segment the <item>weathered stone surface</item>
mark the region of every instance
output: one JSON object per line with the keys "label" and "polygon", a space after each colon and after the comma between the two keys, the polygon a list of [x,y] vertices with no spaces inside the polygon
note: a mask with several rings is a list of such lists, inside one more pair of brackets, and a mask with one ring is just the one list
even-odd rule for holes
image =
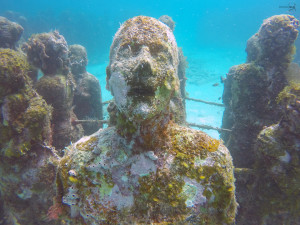
{"label": "weathered stone surface", "polygon": [[213,139],[202,132],[177,125],[170,118],[170,99],[179,92],[179,81],[177,76],[178,62],[178,55],[176,42],[172,31],[165,25],[154,18],[139,16],[126,21],[116,33],[110,52],[110,63],[107,69],[107,86],[114,96],[116,109],[116,125],[83,138],[66,149],[66,154],[59,162],[58,191],[63,203],[67,206],[68,211],[63,220],[82,224],[125,224],[142,223],[146,224],[163,222],[189,224],[234,224],[236,209],[234,179],[231,157],[227,149],[220,141]]}
{"label": "weathered stone surface", "polygon": [[52,32],[32,35],[28,42],[24,44],[23,49],[27,54],[28,60],[33,65],[42,70],[45,75],[66,74],[69,72],[68,46],[66,41],[63,36],[56,31]]}
{"label": "weathered stone surface", "polygon": [[76,116],[73,112],[72,106],[74,94],[75,84],[74,78],[71,72],[69,55],[68,54],[68,46],[63,36],[56,31],[53,32],[37,34],[33,35],[23,47],[23,48],[27,54],[27,58],[30,63],[39,69],[44,73],[44,76],[35,82],[35,87],[38,93],[46,100],[47,104],[52,105],[53,109],[53,115],[51,123],[53,131],[53,146],[61,151],[73,141],[76,141],[83,136],[83,129],[81,125],[72,123],[72,121],[78,120]]}
{"label": "weathered stone surface", "polygon": [[226,132],[221,135],[232,155],[235,166],[240,167],[252,167],[255,160],[253,149],[254,144],[257,136],[264,126],[268,126],[279,121],[282,114],[281,109],[276,102],[276,98],[287,84],[288,69],[294,53],[294,42],[297,38],[299,22],[293,16],[287,15],[277,15],[269,18],[265,20],[258,32],[249,39],[246,50],[248,54],[247,63],[232,67],[230,70],[224,83],[224,87],[223,100],[226,108],[224,114],[222,127],[227,128],[232,130],[231,134]]}
{"label": "weathered stone surface", "polygon": [[5,18],[0,16],[0,48],[8,48],[15,49],[16,44],[19,40],[24,30],[22,26],[14,22],[12,22]]}
{"label": "weathered stone surface", "polygon": [[158,20],[165,24],[169,27],[170,27],[170,29],[174,32],[175,27],[175,23],[171,17],[167,15],[162,15],[164,16],[160,16]]}
{"label": "weathered stone surface", "polygon": [[[80,45],[71,45],[69,48],[69,56],[71,64],[71,71],[74,76],[76,85],[74,93],[73,104],[74,108],[74,112],[79,120],[102,120],[103,118],[102,106],[101,89],[99,81],[96,77],[86,71],[87,61],[88,63],[86,49]],[[82,124],[83,129],[85,135],[89,135],[95,132],[99,129],[102,128],[102,124],[96,123],[87,122]]]}
{"label": "weathered stone surface", "polygon": [[234,164],[237,168],[235,170],[237,200],[240,206],[236,221],[237,224],[247,225],[258,224],[299,224],[299,176],[299,114],[299,84],[294,83],[299,81],[299,66],[291,62],[295,51],[294,42],[297,37],[299,22],[292,15],[278,15],[266,19],[257,34],[253,35],[248,41],[246,50],[248,54],[247,63],[232,67],[228,73],[224,88],[223,99],[226,107],[223,118],[223,127],[232,129],[231,133],[221,134],[232,155]]}
{"label": "weathered stone surface", "polygon": [[[55,168],[49,161],[49,157],[53,155],[53,151],[48,147],[52,141],[52,132],[50,124],[52,108],[48,105],[44,99],[33,90],[32,83],[28,75],[30,67],[25,57],[22,53],[9,49],[1,49],[0,50],[0,152],[0,188],[2,209],[0,222],[3,224],[44,224],[47,220],[47,212],[52,203],[52,199],[55,195]],[[48,224],[55,224],[51,222]]]}
{"label": "weathered stone surface", "polygon": [[[251,171],[251,175],[246,176],[245,171],[243,175],[239,169],[236,173],[237,185],[237,197],[240,201],[241,209],[237,221],[238,224],[273,224],[277,225],[284,224],[299,224],[300,218],[299,212],[300,208],[299,202],[300,200],[299,194],[300,186],[300,135],[300,84],[293,83],[285,88],[278,96],[278,102],[283,108],[283,117],[278,123],[265,128],[259,133],[255,147],[255,168]],[[239,172],[241,176],[237,175]]]}

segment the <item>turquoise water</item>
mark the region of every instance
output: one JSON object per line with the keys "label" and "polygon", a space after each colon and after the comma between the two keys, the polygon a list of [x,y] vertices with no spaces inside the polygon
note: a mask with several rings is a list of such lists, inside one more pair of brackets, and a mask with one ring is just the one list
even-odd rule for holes
{"label": "turquoise water", "polygon": [[[101,64],[104,60],[108,59],[108,52],[113,36],[120,24],[129,18],[139,15],[143,15],[158,18],[162,15],[166,14],[172,17],[176,23],[175,34],[179,46],[183,47],[184,52],[200,52],[202,47],[229,48],[239,48],[243,53],[247,39],[257,31],[263,20],[275,14],[288,13],[288,9],[279,8],[295,1],[277,0],[279,1],[269,0],[262,1],[256,0],[252,1],[224,0],[213,0],[209,1],[193,0],[188,1],[176,0],[169,1],[155,0],[150,1],[142,0],[137,1],[125,0],[100,1],[94,0],[81,1],[77,0],[45,0],[41,1],[33,0],[0,0],[1,5],[0,14],[4,16],[6,11],[10,10],[18,13],[26,18],[27,36],[31,33],[47,32],[56,28],[65,37],[69,44],[82,44],[87,48],[91,64]],[[292,13],[299,18],[299,12],[297,11]]]}
{"label": "turquoise water", "polygon": [[[223,86],[220,82],[220,77],[225,76],[231,66],[245,62],[246,57],[245,50],[247,40],[258,30],[263,20],[275,14],[290,13],[299,18],[299,11],[293,11],[289,12],[288,9],[278,7],[296,3],[296,1],[275,1],[271,0],[261,1],[228,1],[222,0],[202,1],[198,0],[184,1],[177,0],[169,1],[147,1],[143,0],[135,1],[122,0],[102,1],[90,0],[86,1],[72,0],[65,0],[59,1],[51,0],[35,1],[16,0],[6,1],[2,0],[0,14],[18,22],[25,28],[24,39],[28,38],[33,33],[48,32],[52,30],[58,30],[66,39],[69,45],[74,44],[80,44],[86,47],[89,59],[88,71],[97,76],[101,84],[103,101],[111,99],[110,93],[105,90],[105,71],[109,58],[109,50],[112,39],[120,24],[129,18],[139,15],[144,15],[158,18],[162,15],[170,15],[176,23],[174,32],[178,46],[182,47],[189,64],[186,75],[188,79],[186,89],[190,97],[221,103],[220,97],[222,96]],[[187,121],[219,127],[221,123],[223,108],[187,101]],[[217,139],[220,135],[215,131],[208,130],[207,132]],[[219,82],[219,86],[212,85]]]}

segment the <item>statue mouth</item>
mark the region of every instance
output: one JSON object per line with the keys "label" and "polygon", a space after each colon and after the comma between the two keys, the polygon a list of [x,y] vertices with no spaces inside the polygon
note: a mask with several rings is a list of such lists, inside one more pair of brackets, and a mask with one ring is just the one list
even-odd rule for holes
{"label": "statue mouth", "polygon": [[133,96],[140,97],[154,97],[155,95],[155,91],[152,87],[148,87],[143,85],[139,85],[139,86],[134,87],[129,90],[128,95],[129,96],[135,97]]}

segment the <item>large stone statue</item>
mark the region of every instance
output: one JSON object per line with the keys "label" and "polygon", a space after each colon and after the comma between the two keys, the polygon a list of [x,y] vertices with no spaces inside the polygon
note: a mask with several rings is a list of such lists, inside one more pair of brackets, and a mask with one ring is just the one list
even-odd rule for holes
{"label": "large stone statue", "polygon": [[14,22],[12,22],[4,17],[0,16],[0,47],[3,48],[9,48],[14,49],[16,48],[16,44],[19,40],[24,30],[22,26]]}
{"label": "large stone statue", "polygon": [[221,142],[210,137],[203,132],[180,126],[174,123],[170,115],[170,101],[173,96],[180,92],[177,74],[178,62],[178,54],[177,45],[172,31],[164,24],[153,18],[139,16],[128,20],[120,28],[114,38],[110,53],[110,62],[107,68],[107,88],[112,92],[117,109],[116,118],[116,125],[97,132],[90,136],[84,137],[74,144],[65,149],[65,155],[59,162],[57,185],[59,196],[68,213],[60,218],[73,224],[144,224],[156,223],[189,224],[231,224],[235,221],[236,207],[232,159],[227,149]]}
{"label": "large stone statue", "polygon": [[287,74],[288,76],[288,68],[293,58],[295,51],[294,43],[297,38],[298,32],[299,22],[295,17],[288,15],[275,15],[265,20],[257,33],[250,38],[247,43],[247,63],[234,66],[230,69],[224,84],[223,100],[226,107],[224,113],[222,127],[233,131],[221,134],[221,137],[230,151],[235,166],[245,168],[253,168],[255,161],[254,146],[257,136],[264,126],[269,126],[279,121],[282,115],[282,111],[276,101],[278,95],[288,83]]}
{"label": "large stone statue", "polygon": [[[55,194],[55,166],[49,162],[49,158],[54,155],[50,147],[52,141],[51,118],[52,107],[34,90],[31,80],[28,75],[30,70],[30,66],[27,61],[26,57],[23,53],[7,48],[0,48],[0,194],[1,196],[0,203],[2,210],[0,210],[0,224],[10,225],[25,224],[45,224],[48,210],[52,204],[52,199]],[[55,220],[46,224],[55,224]]]}
{"label": "large stone statue", "polygon": [[223,133],[222,137],[231,153],[235,167],[236,187],[236,194],[239,205],[239,212],[236,218],[236,224],[248,225],[257,224],[270,224],[274,225],[289,224],[299,224],[300,219],[299,212],[300,204],[299,190],[300,185],[299,122],[299,89],[300,70],[299,65],[292,62],[295,51],[294,43],[298,35],[299,21],[292,15],[275,15],[265,20],[257,33],[250,38],[247,43],[247,63],[231,67],[224,84],[223,100],[226,107],[223,118],[223,128],[233,129],[231,133]]}
{"label": "large stone statue", "polygon": [[[74,93],[74,88],[75,84],[73,76],[70,70],[70,60],[68,54],[68,46],[65,38],[56,31],[54,32],[35,34],[24,44],[23,49],[27,54],[27,58],[30,63],[41,70],[44,75],[35,83],[35,87],[38,93],[46,100],[47,104],[52,105],[53,111],[51,124],[53,132],[53,141],[52,145],[57,149],[62,150],[65,146],[69,145],[71,141],[76,141],[83,136],[83,130],[81,125],[72,124],[72,121],[77,120],[77,118],[72,109],[72,105]],[[61,150],[60,153],[62,155]]]}

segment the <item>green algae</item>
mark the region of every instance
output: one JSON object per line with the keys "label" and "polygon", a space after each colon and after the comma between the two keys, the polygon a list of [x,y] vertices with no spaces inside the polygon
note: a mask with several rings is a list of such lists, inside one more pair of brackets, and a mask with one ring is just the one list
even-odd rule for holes
{"label": "green algae", "polygon": [[29,70],[29,65],[24,55],[16,51],[9,49],[4,49],[0,48],[0,96],[1,98],[9,94],[12,94],[21,89],[24,88],[25,84],[29,84],[30,80],[27,76],[27,74]]}
{"label": "green algae", "polygon": [[278,104],[289,104],[294,101],[299,97],[300,93],[300,83],[292,82],[281,91],[276,99],[276,100]]}
{"label": "green algae", "polygon": [[76,148],[81,151],[90,151],[94,150],[97,146],[98,142],[99,139],[95,136],[91,136],[93,137],[89,137],[88,140],[80,142],[81,143],[76,144]]}
{"label": "green algae", "polygon": [[51,107],[49,107],[46,103],[33,89],[31,80],[28,76],[30,67],[25,57],[22,53],[9,49],[0,49],[0,90],[1,104],[3,112],[3,116],[1,118],[1,127],[4,126],[1,130],[0,146],[2,155],[9,158],[27,155],[33,146],[38,143],[46,142],[49,140],[50,130]]}
{"label": "green algae", "polygon": [[177,220],[182,220],[182,219],[186,213],[186,204],[185,206],[186,197],[181,195],[182,190],[184,185],[184,181],[180,178],[176,178],[176,176],[171,176],[163,171],[156,171],[158,173],[147,176],[141,177],[139,181],[140,185],[140,193],[135,199],[135,204],[134,211],[138,218],[142,215],[146,215],[149,213],[152,221],[160,221],[163,219],[161,217],[167,216],[169,218],[175,218],[170,222],[174,222]]}

